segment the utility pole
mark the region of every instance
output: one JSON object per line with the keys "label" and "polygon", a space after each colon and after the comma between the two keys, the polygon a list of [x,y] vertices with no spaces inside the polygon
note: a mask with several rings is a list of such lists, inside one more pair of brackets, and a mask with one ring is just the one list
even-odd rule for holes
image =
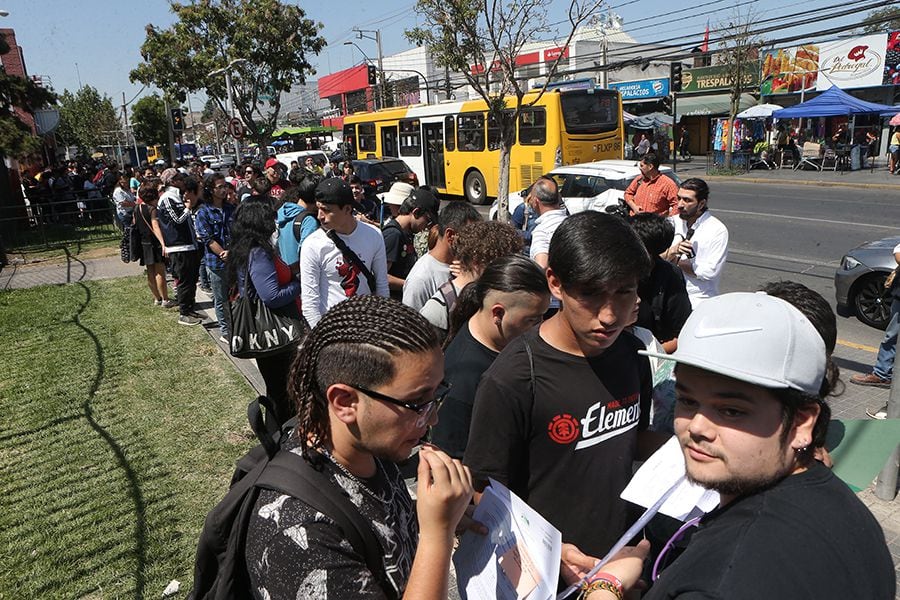
{"label": "utility pole", "polygon": [[[380,88],[379,92],[381,109],[386,107],[385,96],[385,76],[383,66],[383,53],[381,39],[381,34],[380,30],[362,30],[357,28],[353,28],[359,39],[367,38],[376,42],[377,52],[377,65],[379,74]],[[370,35],[365,34],[374,34],[374,36]]]}
{"label": "utility pole", "polygon": [[172,126],[172,120],[167,95],[163,93],[165,116],[167,124],[168,143],[170,159],[170,165],[174,165],[176,160],[175,151],[175,141],[174,132]]}
{"label": "utility pole", "polygon": [[[127,109],[127,105],[125,99],[125,93],[124,90],[122,94],[123,102],[122,106],[126,140],[127,144],[127,134],[129,127]],[[134,167],[138,167],[140,163],[140,157],[138,152],[138,148],[136,138],[132,130],[132,138],[135,155],[135,162]]]}

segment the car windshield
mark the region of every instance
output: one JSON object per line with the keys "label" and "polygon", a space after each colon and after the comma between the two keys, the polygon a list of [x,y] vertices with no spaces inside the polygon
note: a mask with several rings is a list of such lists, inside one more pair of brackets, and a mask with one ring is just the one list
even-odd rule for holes
{"label": "car windshield", "polygon": [[619,119],[619,106],[616,92],[607,90],[573,90],[561,94],[562,110],[566,131],[570,133],[599,133],[613,131],[618,127]]}

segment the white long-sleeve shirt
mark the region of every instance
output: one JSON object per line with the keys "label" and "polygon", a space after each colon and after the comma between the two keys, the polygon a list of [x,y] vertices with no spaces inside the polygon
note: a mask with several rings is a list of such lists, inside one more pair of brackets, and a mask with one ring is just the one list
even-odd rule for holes
{"label": "white long-sleeve shirt", "polygon": [[[350,297],[363,294],[372,294],[365,276],[345,260],[341,252],[327,236],[325,229],[318,229],[307,237],[301,249],[300,258],[301,293],[303,314],[311,328],[315,325],[329,308]],[[385,297],[389,297],[385,248],[381,232],[373,226],[359,222],[351,234],[337,234],[358,256],[375,277],[377,287],[373,294]]]}
{"label": "white long-sleeve shirt", "polygon": [[[685,271],[686,288],[693,308],[696,308],[700,301],[719,295],[718,286],[727,257],[729,236],[727,228],[721,221],[706,211],[693,224],[694,233],[690,240],[693,248],[694,256],[690,261],[693,275]],[[677,215],[670,218],[675,227],[676,243],[679,237],[685,239],[689,228],[686,222]]]}

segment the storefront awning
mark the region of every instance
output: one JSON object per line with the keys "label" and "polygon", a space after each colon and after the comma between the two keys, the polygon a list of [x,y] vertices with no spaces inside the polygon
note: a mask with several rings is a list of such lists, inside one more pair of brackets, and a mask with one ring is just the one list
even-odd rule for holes
{"label": "storefront awning", "polygon": [[[725,94],[678,97],[676,108],[677,112],[675,121],[678,122],[682,117],[699,116],[728,116],[730,109],[730,94]],[[739,112],[757,104],[757,100],[750,93],[743,93],[740,99]]]}

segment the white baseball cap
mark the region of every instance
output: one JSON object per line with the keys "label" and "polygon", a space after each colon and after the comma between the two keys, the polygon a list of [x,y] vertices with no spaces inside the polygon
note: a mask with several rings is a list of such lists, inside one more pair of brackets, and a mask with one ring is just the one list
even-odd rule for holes
{"label": "white baseball cap", "polygon": [[769,388],[790,388],[812,395],[818,395],[825,374],[826,356],[824,341],[816,329],[798,309],[784,300],[762,293],[748,293],[741,292],[721,295],[701,302],[685,323],[678,337],[678,348],[673,355],[639,350],[640,354],[689,365],[728,377]]}
{"label": "white baseball cap", "polygon": [[394,182],[389,191],[389,192],[380,195],[382,202],[386,204],[398,206],[402,205],[405,200],[411,196],[415,189],[412,185],[402,182]]}

